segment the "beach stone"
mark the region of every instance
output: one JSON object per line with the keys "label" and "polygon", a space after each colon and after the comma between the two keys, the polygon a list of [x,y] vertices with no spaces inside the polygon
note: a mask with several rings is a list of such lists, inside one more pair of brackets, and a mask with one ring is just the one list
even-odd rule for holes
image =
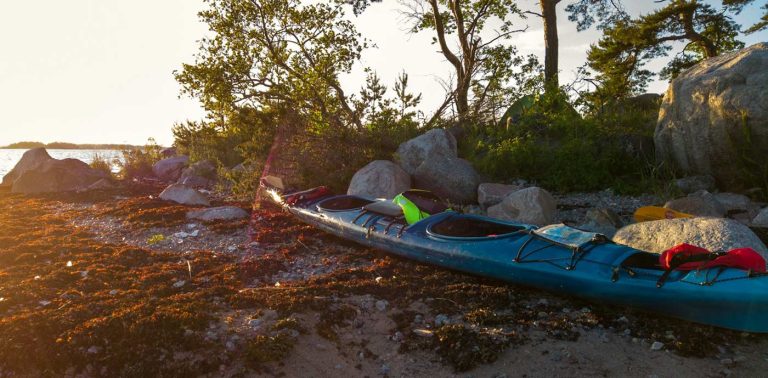
{"label": "beach stone", "polygon": [[435,318],[434,323],[436,327],[441,327],[441,326],[450,324],[450,320],[448,316],[444,314],[438,314]]}
{"label": "beach stone", "polygon": [[436,154],[451,157],[457,157],[457,144],[453,135],[445,129],[433,129],[417,137],[400,144],[396,152],[397,161],[402,168],[408,173],[413,175],[422,163],[429,157]]}
{"label": "beach stone", "polygon": [[757,205],[752,202],[750,198],[744,195],[735,193],[724,192],[714,194],[714,198],[720,203],[726,212],[739,211],[739,210],[746,211],[753,210],[758,207]]}
{"label": "beach stone", "polygon": [[203,194],[192,188],[179,184],[173,184],[169,186],[160,194],[159,198],[167,201],[171,201],[185,205],[210,206],[208,199]]}
{"label": "beach stone", "polygon": [[480,177],[471,164],[466,160],[441,154],[433,154],[428,158],[414,171],[415,187],[431,191],[436,195],[453,203],[460,204],[467,204],[474,203],[477,198],[477,191],[480,181]]}
{"label": "beach stone", "polygon": [[189,162],[189,157],[185,156],[177,156],[174,157],[163,159],[155,163],[152,168],[153,174],[158,178],[165,181],[177,181],[181,176],[182,172]]}
{"label": "beach stone", "polygon": [[713,191],[716,187],[715,186],[715,179],[710,175],[699,175],[695,176],[690,176],[675,180],[674,183],[677,188],[685,194],[688,194],[703,190],[709,191]]}
{"label": "beach stone", "polygon": [[217,207],[191,211],[186,214],[187,219],[194,219],[204,221],[223,221],[241,219],[245,219],[249,217],[249,213],[241,208],[233,206],[223,206]]}
{"label": "beach stone", "polygon": [[653,342],[650,349],[653,351],[657,351],[661,350],[664,346],[664,344],[660,342],[656,341],[654,342]]}
{"label": "beach stone", "polygon": [[107,177],[107,173],[102,171],[91,168],[89,165],[77,159],[51,159],[44,162],[35,168],[24,171],[14,182],[11,189],[13,193],[33,194],[36,193],[59,192],[82,190],[87,188],[98,181]]}
{"label": "beach stone", "polygon": [[194,163],[190,165],[182,171],[181,177],[185,177],[196,176],[202,177],[210,179],[215,179],[217,174],[217,166],[213,161],[209,160],[203,160]]}
{"label": "beach stone", "polygon": [[705,192],[706,194],[693,195],[668,201],[664,206],[666,208],[697,216],[706,217],[724,217],[726,213],[725,209],[723,207],[712,194]]}
{"label": "beach stone", "polygon": [[509,185],[494,183],[481,183],[478,187],[478,202],[482,209],[487,209],[487,208],[500,203],[505,197],[511,193],[521,189],[521,187],[516,185]]}
{"label": "beach stone", "polygon": [[384,300],[378,300],[377,302],[376,300],[375,306],[378,311],[382,312],[386,311],[389,304],[388,301]]}
{"label": "beach stone", "polygon": [[610,238],[616,233],[617,229],[623,226],[623,223],[619,215],[611,209],[603,208],[599,208],[595,209],[589,209],[586,213],[585,223],[581,224],[578,228],[585,230],[602,234]]}
{"label": "beach stone", "polygon": [[752,224],[755,226],[764,227],[768,227],[768,207],[762,209],[752,221]]}
{"label": "beach stone", "polygon": [[47,152],[47,151],[44,147],[31,149],[25,152],[12,170],[7,173],[3,178],[2,183],[0,183],[0,187],[9,187],[13,185],[14,181],[20,177],[24,173],[30,170],[36,169],[46,162],[53,159]]}
{"label": "beach stone", "polygon": [[397,195],[411,188],[411,176],[399,166],[392,162],[387,160],[377,160],[371,162],[356,172],[352,178],[347,191],[347,195],[356,195],[372,199],[379,198],[392,199]]}
{"label": "beach stone", "polygon": [[512,193],[506,196],[502,202],[489,208],[488,209],[488,216],[494,218],[505,220],[509,220],[538,225],[544,225],[553,223],[556,215],[556,202],[553,196],[547,190],[537,187],[530,187]]}
{"label": "beach stone", "polygon": [[[768,151],[768,105],[768,70],[768,43],[762,42],[734,52],[722,54],[705,60],[684,71],[672,81],[663,99],[654,136],[657,160],[668,164],[688,174],[711,174],[722,189],[737,189],[747,184],[740,181],[740,170],[735,168],[743,167],[742,157],[763,162]],[[744,119],[746,115],[750,132],[750,143],[744,137]]]}
{"label": "beach stone", "polygon": [[177,155],[177,149],[174,147],[168,147],[161,150],[160,151],[160,155],[167,158],[168,157],[173,157]]}
{"label": "beach stone", "polygon": [[768,250],[761,240],[746,226],[736,221],[722,218],[682,218],[678,219],[669,219],[631,224],[620,229],[613,238],[614,242],[652,253],[661,253],[665,250],[682,243],[686,243],[704,248],[711,251],[726,251],[737,248],[748,247],[752,248],[764,257],[768,259]]}

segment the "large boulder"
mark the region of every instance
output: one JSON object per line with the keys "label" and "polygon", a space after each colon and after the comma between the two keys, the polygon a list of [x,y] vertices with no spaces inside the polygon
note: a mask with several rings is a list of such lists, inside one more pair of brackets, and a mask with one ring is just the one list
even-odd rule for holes
{"label": "large boulder", "polygon": [[768,207],[766,207],[759,211],[759,212],[754,218],[751,223],[755,226],[768,228]]}
{"label": "large boulder", "polygon": [[487,208],[500,203],[507,195],[521,189],[521,187],[516,185],[509,185],[494,183],[481,183],[478,187],[478,202],[482,209],[487,209]]}
{"label": "large boulder", "polygon": [[19,162],[15,165],[13,169],[4,176],[0,187],[9,187],[13,185],[14,181],[20,177],[24,172],[38,168],[44,163],[53,159],[47,152],[46,148],[37,148],[31,149],[25,152]]}
{"label": "large boulder", "polygon": [[180,177],[184,169],[189,163],[189,157],[185,156],[177,156],[174,157],[163,159],[155,163],[152,168],[153,174],[159,179],[170,182],[177,181]]}
{"label": "large boulder", "polygon": [[377,160],[368,164],[355,173],[348,188],[347,194],[352,195],[357,195],[368,198],[381,198],[392,199],[398,194],[411,188],[411,178],[409,174],[393,162],[385,160]]}
{"label": "large boulder", "polygon": [[183,170],[180,177],[177,182],[177,183],[196,188],[207,188],[212,186],[216,183],[217,175],[217,168],[215,163],[209,160],[202,160],[191,165]]}
{"label": "large boulder", "polygon": [[678,179],[673,182],[676,187],[685,194],[689,194],[700,191],[712,191],[716,188],[715,184],[715,179],[710,175],[699,175],[697,176],[691,176]]}
{"label": "large boulder", "polygon": [[408,173],[413,175],[421,164],[429,157],[433,155],[444,155],[450,157],[457,157],[457,143],[453,135],[445,129],[433,129],[417,137],[402,143],[398,148],[396,152],[398,162],[403,169]]}
{"label": "large boulder", "polygon": [[232,206],[223,206],[211,208],[191,211],[186,214],[186,218],[204,221],[225,221],[241,219],[245,219],[249,217],[249,213],[241,208]]}
{"label": "large boulder", "polygon": [[37,193],[58,192],[82,190],[88,189],[92,185],[97,182],[108,177],[107,173],[103,171],[91,168],[88,164],[76,159],[50,159],[43,162],[38,166],[32,169],[25,170],[13,183],[11,190],[14,193],[32,194]]}
{"label": "large boulder", "polygon": [[[768,62],[768,43],[759,43],[744,49],[705,60],[682,73],[672,81],[663,99],[654,136],[657,159],[677,167],[686,173],[697,174],[709,174],[715,177],[723,189],[739,188],[746,184],[739,181],[740,168],[745,168],[743,157],[764,163],[768,152]],[[751,134],[749,141],[744,136],[747,131]]]}
{"label": "large boulder", "polygon": [[453,203],[462,204],[475,203],[477,196],[477,189],[480,182],[479,175],[468,161],[456,157],[452,157],[441,154],[434,154],[429,157],[414,171],[415,187],[431,191],[440,197]]}
{"label": "large boulder", "polygon": [[685,213],[697,216],[712,217],[724,217],[726,213],[725,209],[711,193],[706,192],[696,195],[690,195],[686,197],[670,200],[663,206],[666,208]]}
{"label": "large boulder", "polygon": [[556,201],[552,195],[544,189],[537,187],[530,187],[512,193],[506,196],[502,202],[487,209],[488,216],[494,218],[538,225],[546,225],[554,222],[556,213]]}
{"label": "large boulder", "polygon": [[160,199],[174,202],[185,205],[198,206],[211,206],[208,200],[204,195],[193,188],[180,184],[174,184],[167,187],[159,196]]}
{"label": "large boulder", "polygon": [[733,220],[720,218],[682,218],[636,223],[621,228],[613,237],[614,242],[649,252],[659,253],[683,242],[705,248],[711,251],[727,251],[735,248],[750,247],[768,259],[768,250],[758,237],[746,226]]}

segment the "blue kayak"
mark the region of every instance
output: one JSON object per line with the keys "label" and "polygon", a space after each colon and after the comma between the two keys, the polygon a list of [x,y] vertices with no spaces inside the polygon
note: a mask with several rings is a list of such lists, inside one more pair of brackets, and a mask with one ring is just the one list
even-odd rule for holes
{"label": "blue kayak", "polygon": [[448,211],[430,216],[411,225],[405,222],[399,207],[387,201],[378,201],[350,195],[332,195],[322,191],[307,191],[296,194],[280,196],[274,192],[274,199],[301,220],[334,235],[410,259],[468,273],[582,298],[600,303],[623,305],[699,323],[748,332],[768,332],[768,275],[734,268],[720,267],[692,271],[664,270],[660,267],[658,255],[616,244],[599,234],[582,231],[562,224],[538,228],[531,225],[508,222],[485,217]]}

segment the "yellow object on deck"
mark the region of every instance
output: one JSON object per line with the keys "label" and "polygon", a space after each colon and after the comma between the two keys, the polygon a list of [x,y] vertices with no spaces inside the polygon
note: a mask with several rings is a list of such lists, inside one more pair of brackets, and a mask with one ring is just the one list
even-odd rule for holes
{"label": "yellow object on deck", "polygon": [[639,222],[659,220],[665,219],[688,218],[692,218],[695,216],[690,214],[680,212],[670,209],[662,207],[652,206],[646,206],[644,207],[638,208],[634,214],[635,221]]}

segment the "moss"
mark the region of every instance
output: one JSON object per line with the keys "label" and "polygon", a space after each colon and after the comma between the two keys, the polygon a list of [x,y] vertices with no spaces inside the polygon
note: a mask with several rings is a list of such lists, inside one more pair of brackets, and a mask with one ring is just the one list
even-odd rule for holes
{"label": "moss", "polygon": [[259,369],[265,363],[281,361],[287,357],[294,347],[294,342],[289,335],[279,334],[273,337],[263,335],[259,335],[246,343],[244,354],[247,362],[251,367]]}
{"label": "moss", "polygon": [[490,363],[496,360],[501,353],[506,349],[515,338],[516,334],[502,335],[491,335],[487,333],[479,332],[457,324],[443,326],[435,331],[437,349],[437,353],[447,362],[453,366],[456,371],[460,372],[469,370],[480,364]]}

